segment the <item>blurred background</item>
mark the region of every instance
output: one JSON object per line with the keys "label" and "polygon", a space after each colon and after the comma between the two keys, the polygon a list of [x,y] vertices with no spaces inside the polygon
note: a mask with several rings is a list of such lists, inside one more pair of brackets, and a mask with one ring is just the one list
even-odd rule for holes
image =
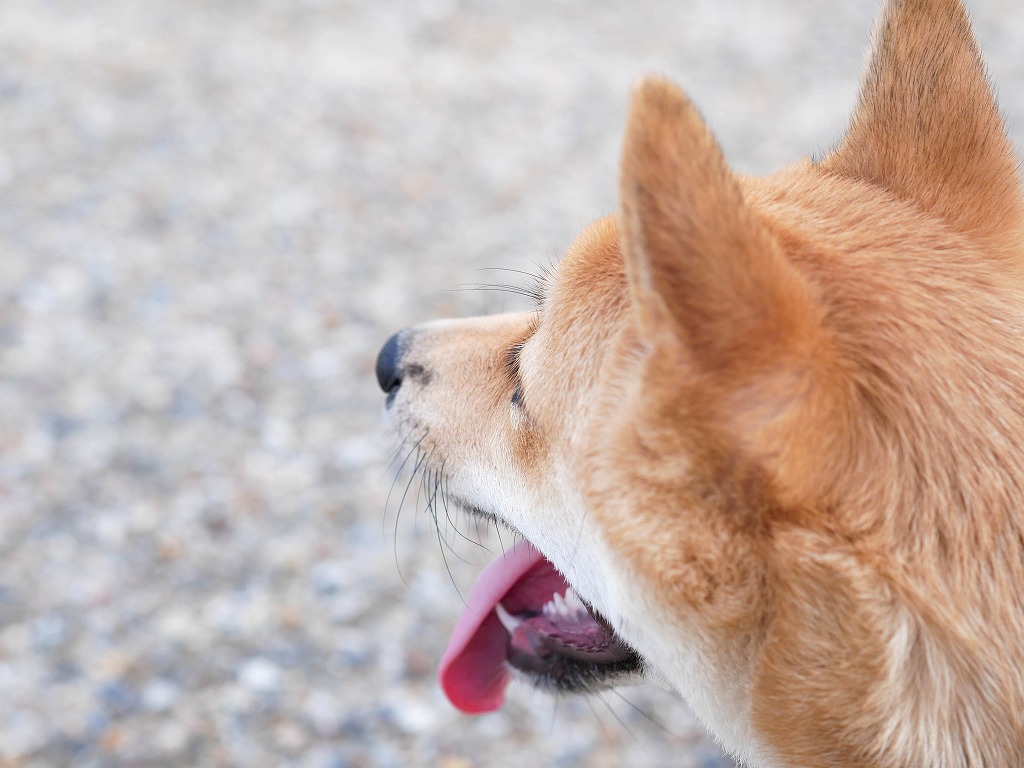
{"label": "blurred background", "polygon": [[[435,686],[435,668],[469,584],[490,555],[454,537],[443,551],[414,484],[397,514],[407,479],[386,468],[395,442],[384,433],[372,364],[380,344],[398,327],[424,319],[492,312],[518,306],[510,295],[458,290],[459,285],[496,281],[481,268],[530,269],[556,258],[584,223],[614,209],[618,150],[630,86],[643,72],[660,71],[681,83],[699,104],[736,168],[759,173],[831,146],[851,109],[876,0],[668,0],[498,3],[481,0],[4,0],[0,6],[0,768],[67,766],[298,766],[727,766],[679,700],[646,686],[591,700],[560,700],[516,688],[503,711],[475,719],[456,714]],[[1016,0],[972,0],[970,6],[1016,142],[1024,129],[1024,7]]]}

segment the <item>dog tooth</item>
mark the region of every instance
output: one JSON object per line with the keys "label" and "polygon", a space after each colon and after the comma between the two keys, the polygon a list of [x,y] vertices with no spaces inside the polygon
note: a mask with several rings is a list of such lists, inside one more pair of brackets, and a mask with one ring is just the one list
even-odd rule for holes
{"label": "dog tooth", "polygon": [[495,611],[499,619],[503,626],[510,635],[514,633],[515,630],[525,619],[513,616],[507,611],[501,603],[497,603],[495,607]]}
{"label": "dog tooth", "polygon": [[562,606],[566,616],[570,618],[575,618],[578,613],[578,609],[571,597],[571,590],[568,590],[563,597]]}
{"label": "dog tooth", "polygon": [[570,589],[566,592],[565,599],[565,604],[568,610],[574,614],[587,613],[588,611],[582,600],[574,590]]}
{"label": "dog tooth", "polygon": [[564,617],[567,617],[571,615],[566,602],[564,596],[556,593],[553,598],[558,614]]}
{"label": "dog tooth", "polygon": [[567,591],[565,596],[560,596],[558,602],[558,609],[559,615],[566,619],[574,620],[587,611],[582,605],[578,598],[574,599],[574,595],[571,591]]}

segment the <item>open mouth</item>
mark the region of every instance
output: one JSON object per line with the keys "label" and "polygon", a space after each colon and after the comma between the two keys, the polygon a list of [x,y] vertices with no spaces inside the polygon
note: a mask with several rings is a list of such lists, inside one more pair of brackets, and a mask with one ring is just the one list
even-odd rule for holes
{"label": "open mouth", "polygon": [[454,706],[466,713],[482,713],[497,709],[504,703],[504,692],[513,669],[525,673],[534,685],[559,691],[580,692],[610,687],[643,671],[640,656],[617,637],[607,621],[579,598],[549,560],[524,540],[496,560],[482,572],[467,598],[465,610],[455,628],[441,663],[439,677],[443,689]]}

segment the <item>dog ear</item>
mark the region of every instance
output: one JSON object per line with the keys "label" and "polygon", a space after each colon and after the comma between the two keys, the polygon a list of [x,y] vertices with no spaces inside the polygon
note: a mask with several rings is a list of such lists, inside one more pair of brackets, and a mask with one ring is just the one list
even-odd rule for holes
{"label": "dog ear", "polygon": [[748,370],[775,363],[806,346],[820,325],[819,311],[806,281],[787,261],[774,237],[749,207],[712,134],[685,95],[669,82],[651,77],[638,85],[632,100],[623,153],[620,186],[620,230],[632,300],[642,339],[651,347],[672,345],[708,372],[741,368]]}
{"label": "dog ear", "polygon": [[784,502],[798,506],[821,490],[811,482],[823,476],[815,464],[836,453],[832,440],[843,433],[843,384],[833,344],[814,288],[788,259],[768,224],[745,202],[743,192],[706,125],[684,94],[666,81],[651,78],[638,85],[631,104],[621,168],[620,238],[636,331],[646,352],[640,382],[643,407],[631,411],[632,427],[645,432],[647,443],[670,455],[674,449],[656,441],[690,435],[698,420],[707,428],[705,450],[714,445],[742,446],[749,456],[758,456]]}
{"label": "dog ear", "polygon": [[819,166],[826,171],[870,182],[946,220],[955,230],[1010,244],[1018,241],[1024,219],[1018,163],[996,105],[966,11],[960,0],[890,0],[876,30],[870,63],[862,81],[860,101],[843,142]]}

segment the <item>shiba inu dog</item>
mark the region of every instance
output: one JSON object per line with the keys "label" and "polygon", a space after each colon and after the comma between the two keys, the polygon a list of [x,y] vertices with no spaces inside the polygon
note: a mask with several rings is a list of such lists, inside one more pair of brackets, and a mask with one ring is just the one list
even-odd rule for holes
{"label": "shiba inu dog", "polygon": [[444,477],[446,503],[517,531],[525,541],[482,573],[441,664],[441,682],[453,704],[470,713],[499,707],[510,669],[552,689],[587,691],[643,675],[679,691],[728,751],[749,766],[1024,766],[1024,203],[1016,159],[997,109],[967,16],[959,0],[891,0],[882,15],[850,128],[834,150],[817,161],[802,160],[764,179],[734,174],[697,110],[676,87],[658,78],[641,81],[633,96],[621,163],[620,210],[584,231],[545,281],[537,312],[425,323],[399,332],[382,349],[376,368],[392,422]]}

